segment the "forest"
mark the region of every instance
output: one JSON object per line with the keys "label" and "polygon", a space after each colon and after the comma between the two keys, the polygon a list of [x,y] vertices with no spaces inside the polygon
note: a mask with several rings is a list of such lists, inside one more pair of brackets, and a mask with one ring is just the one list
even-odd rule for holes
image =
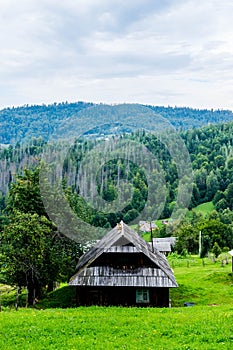
{"label": "forest", "polygon": [[[0,235],[1,245],[0,258],[1,270],[0,279],[2,283],[17,285],[21,288],[27,286],[29,293],[29,303],[33,304],[44,292],[53,289],[53,281],[67,281],[74,270],[79,257],[86,248],[90,238],[85,236],[78,242],[67,237],[57,223],[64,217],[62,211],[66,213],[65,226],[70,227],[73,217],[61,203],[68,203],[74,214],[83,222],[93,227],[102,227],[108,230],[121,220],[131,224],[138,222],[140,216],[152,219],[169,219],[177,203],[177,187],[182,180],[179,176],[176,163],[160,138],[144,130],[120,135],[94,139],[86,137],[78,138],[70,145],[62,140],[51,142],[41,136],[32,138],[26,143],[18,143],[11,145],[2,145],[0,152],[0,186],[1,191],[0,204]],[[175,251],[179,254],[198,253],[199,245],[199,232],[202,231],[202,258],[211,251],[216,257],[222,252],[233,248],[233,122],[215,124],[177,131],[186,146],[192,166],[192,191],[186,215],[181,222],[171,221],[154,230],[154,236],[161,237],[172,235],[177,237]],[[213,202],[215,210],[205,216],[192,210],[198,205],[207,202]],[[45,185],[48,190],[45,196],[51,200],[50,212],[46,209],[40,175],[46,173]],[[122,154],[116,146],[119,142],[120,149],[129,150],[133,144],[132,154],[124,158],[126,150]],[[151,184],[149,184],[145,168],[151,167]],[[156,163],[150,163],[152,155],[156,157]],[[149,192],[153,192],[153,199],[149,197]],[[144,148],[137,147],[142,144]],[[101,158],[101,166],[98,165]]]}
{"label": "forest", "polygon": [[[101,105],[96,105],[82,101],[71,103],[66,102],[60,103],[56,103],[49,105],[27,105],[19,107],[7,108],[0,110],[0,126],[1,130],[0,139],[0,144],[11,145],[26,143],[30,142],[31,138],[35,138],[42,137],[44,141],[48,141],[55,132],[60,128],[61,124],[64,124],[66,133],[72,132],[74,126],[80,121],[80,112],[92,107],[97,106],[101,107]],[[232,111],[226,110],[219,110],[195,109],[184,107],[173,107],[153,106],[147,105],[146,107],[154,113],[161,116],[167,120],[178,130],[185,130],[195,128],[199,128],[205,125],[222,123],[233,121],[233,115]],[[104,129],[97,131],[97,135],[102,133]],[[95,115],[91,124],[95,125]],[[108,129],[104,133],[111,133]],[[137,119],[137,113],[134,118]],[[101,123],[101,117],[98,122]]]}
{"label": "forest", "polygon": [[[229,122],[178,132],[184,142],[190,156],[193,172],[193,188],[192,197],[189,205],[189,209],[205,202],[213,201],[218,211],[228,208],[232,211],[233,207],[232,193],[233,189],[233,123]],[[18,143],[14,146],[2,146],[0,150],[0,173],[1,207],[4,206],[4,197],[8,191],[11,184],[18,175],[23,175],[25,168],[34,169],[42,160],[46,161],[50,159],[53,169],[51,176],[53,183],[61,177],[73,193],[79,194],[81,184],[77,184],[78,180],[79,167],[85,157],[93,152],[101,152],[97,145],[106,145],[106,140],[97,140],[91,141],[84,138],[78,139],[69,147],[62,142],[48,143],[40,137],[31,139],[29,143],[22,145]],[[134,198],[126,211],[134,209],[140,212],[142,208],[136,204],[140,202],[142,207],[147,198],[147,181],[143,172],[139,165],[135,164],[130,160],[126,162],[122,159],[109,159],[99,174],[103,179],[97,179],[99,190],[102,182],[106,183],[102,189],[104,199],[110,202],[114,200],[117,195],[115,185],[119,182],[118,178],[132,182],[135,188],[133,194]],[[124,141],[133,141],[146,147],[157,158],[160,168],[164,173],[166,185],[166,201],[160,218],[166,218],[170,216],[176,198],[178,181],[177,166],[163,143],[153,135],[142,132],[121,136]],[[87,180],[86,187],[90,186],[91,179]],[[61,153],[66,150],[62,158]]]}

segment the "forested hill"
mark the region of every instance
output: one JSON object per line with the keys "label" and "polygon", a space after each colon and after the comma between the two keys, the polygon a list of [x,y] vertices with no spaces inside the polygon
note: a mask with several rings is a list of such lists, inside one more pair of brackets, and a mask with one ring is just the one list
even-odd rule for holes
{"label": "forested hill", "polygon": [[[199,128],[183,131],[178,133],[184,141],[191,159],[193,171],[193,194],[190,206],[193,207],[201,203],[213,200],[217,209],[224,209],[228,207],[233,211],[233,122],[210,125]],[[48,143],[41,138],[34,138],[28,144],[5,147],[0,147],[0,193],[4,194],[8,192],[9,185],[14,179],[15,174],[22,174],[25,168],[33,168],[38,164],[43,155],[48,153],[51,159],[57,156],[64,145],[62,142],[52,143]],[[159,141],[152,135],[135,133],[133,134],[124,136],[145,145],[158,159],[161,167],[166,172],[166,185],[169,189],[168,196],[163,215],[168,218],[176,200],[176,195],[178,175],[177,176],[176,166],[166,150]],[[69,179],[74,175],[72,171],[72,165],[76,172],[78,171],[82,159],[91,150],[95,143],[106,142],[103,140],[97,141],[89,140],[85,138],[75,142],[64,160],[63,169],[63,174],[67,180],[69,185],[73,182]],[[115,180],[114,176],[118,176],[120,172],[115,173],[115,169],[113,164],[113,179],[110,179],[110,183],[111,191],[114,192]],[[146,187],[140,182],[140,190]]]}
{"label": "forested hill", "polygon": [[[62,123],[72,129],[75,118],[78,120],[78,114],[81,110],[95,105],[91,103],[82,102],[70,103],[66,102],[64,103],[56,103],[49,105],[22,106],[22,107],[7,108],[0,111],[0,144],[10,144],[14,145],[17,143],[28,142],[33,137],[37,138],[42,137],[46,142]],[[146,106],[165,118],[178,129],[181,130],[195,128],[210,124],[216,124],[224,122],[233,121],[233,113],[228,110],[207,110],[195,109],[184,107],[170,107]],[[68,121],[72,121],[70,125]]]}
{"label": "forested hill", "polygon": [[20,107],[7,108],[0,111],[0,144],[15,144],[22,141],[25,143],[29,141],[34,137],[37,138],[42,137],[46,142],[58,127],[59,127],[60,123],[74,116],[83,109],[91,106],[94,104],[81,102],[73,103],[56,103],[49,105],[42,105],[28,106],[28,105]]}
{"label": "forested hill", "polygon": [[184,129],[199,128],[206,125],[213,124],[223,123],[233,121],[233,112],[229,110],[222,110],[194,109],[186,107],[167,107],[151,106],[147,106],[158,114],[165,118],[167,118],[171,123],[174,126],[178,129]]}

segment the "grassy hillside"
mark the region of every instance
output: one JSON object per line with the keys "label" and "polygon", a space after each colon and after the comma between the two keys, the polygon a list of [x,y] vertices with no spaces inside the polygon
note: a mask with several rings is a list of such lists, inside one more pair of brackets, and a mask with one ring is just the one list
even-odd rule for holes
{"label": "grassy hillside", "polygon": [[[233,319],[233,275],[231,271],[231,261],[226,265],[226,255],[223,255],[215,262],[207,258],[203,260],[193,256],[183,259],[179,258],[175,255],[170,255],[169,260],[179,284],[179,288],[171,290],[170,296],[173,307],[165,309],[156,308],[86,307],[61,309],[61,307],[70,306],[74,299],[74,288],[63,287],[52,293],[36,306],[50,309],[30,309],[20,308],[17,312],[10,308],[5,308],[0,314],[0,348],[5,350],[16,349],[101,349],[163,349],[176,350],[181,349],[200,350],[231,349],[233,345],[232,325]],[[194,307],[183,307],[184,302],[195,302]],[[4,292],[1,286],[3,301],[7,292],[7,287]],[[225,258],[224,265],[221,263]]]}
{"label": "grassy hillside", "polygon": [[175,276],[180,287],[176,289],[171,289],[170,294],[171,301],[173,306],[183,306],[185,302],[194,302],[196,306],[219,305],[231,304],[233,301],[233,276],[230,255],[222,253],[216,262],[208,258],[202,259],[190,256],[190,258],[182,259],[176,258],[176,254],[169,258],[170,266],[173,268]]}
{"label": "grassy hillside", "polygon": [[198,213],[202,213],[203,215],[204,216],[209,213],[215,209],[215,207],[212,201],[211,202],[207,202],[199,205],[193,209],[194,211]]}

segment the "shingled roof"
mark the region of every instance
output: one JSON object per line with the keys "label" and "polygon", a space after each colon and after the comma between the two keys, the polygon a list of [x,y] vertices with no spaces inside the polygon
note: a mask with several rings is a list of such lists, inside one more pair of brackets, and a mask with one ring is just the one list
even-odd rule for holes
{"label": "shingled roof", "polygon": [[[75,285],[88,284],[89,285],[98,284],[97,275],[100,274],[107,285],[115,285],[119,279],[120,276],[126,278],[122,283],[122,277],[120,282],[127,286],[127,280],[130,285],[138,284],[139,279],[132,278],[141,276],[140,281],[141,285],[145,286],[146,285],[154,287],[176,287],[178,286],[173,273],[169,265],[165,256],[156,249],[153,251],[149,244],[143,239],[127,225],[122,221],[108,233],[99,241],[86,253],[81,257],[77,265],[75,274],[70,281],[70,285]],[[110,267],[100,267],[91,265],[97,258],[104,253],[143,253],[155,266],[155,268],[142,268],[137,271],[123,271],[114,269]]]}
{"label": "shingled roof", "polygon": [[167,253],[172,251],[172,247],[174,246],[176,241],[176,237],[165,237],[163,238],[153,238],[153,246],[154,250],[155,248],[161,252],[167,252]]}

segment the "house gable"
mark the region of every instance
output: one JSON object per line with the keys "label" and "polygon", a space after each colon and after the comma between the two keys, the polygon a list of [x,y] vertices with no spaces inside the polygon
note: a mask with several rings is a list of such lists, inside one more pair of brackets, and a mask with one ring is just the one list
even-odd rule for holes
{"label": "house gable", "polygon": [[[165,257],[158,250],[152,251],[150,245],[145,241],[125,224],[121,222],[99,241],[85,254],[81,257],[77,266],[75,275],[70,279],[70,285],[78,285],[127,286],[176,287],[178,286],[172,271]],[[113,257],[115,257],[115,263]]]}

